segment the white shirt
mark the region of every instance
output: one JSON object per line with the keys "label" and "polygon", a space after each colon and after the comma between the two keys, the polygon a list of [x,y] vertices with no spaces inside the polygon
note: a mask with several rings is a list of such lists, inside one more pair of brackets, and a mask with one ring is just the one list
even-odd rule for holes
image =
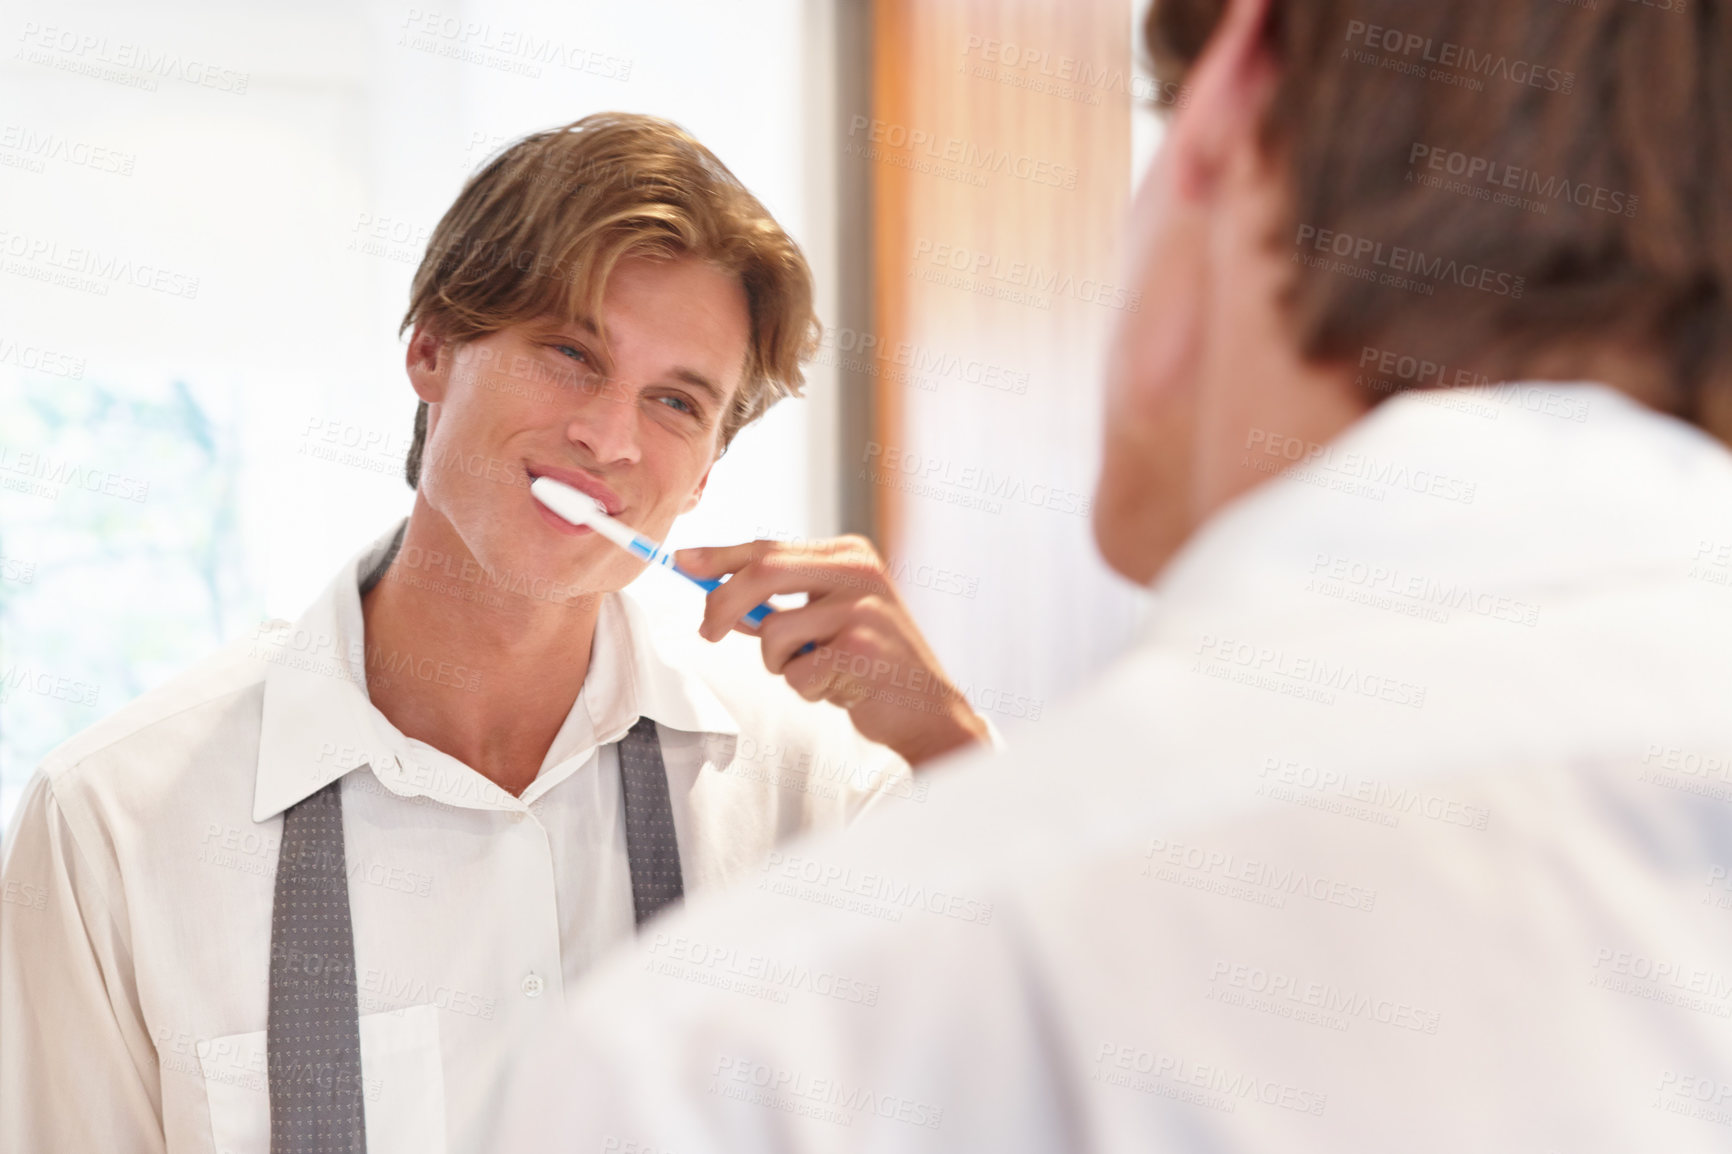
{"label": "white shirt", "polygon": [[[1470,1152],[1688,1152],[1732,1149],[1732,458],[1705,435],[1598,386],[1536,384],[1387,401],[1326,449],[1297,446],[1304,470],[1245,495],[1203,529],[1161,580],[1158,612],[1134,651],[984,773],[980,757],[936,770],[930,803],[780,850],[747,889],[700,902],[588,978],[563,1033],[523,1064],[501,1151],[953,1151]],[[766,959],[779,975],[840,974],[849,993],[826,995],[790,976],[785,1004],[686,979],[713,957]],[[1254,435],[1246,453],[1285,464],[1286,439]]]}
{"label": "white shirt", "polygon": [[754,646],[655,639],[643,613],[623,594],[604,598],[586,681],[533,783],[517,799],[455,759],[401,733],[367,700],[365,659],[404,676],[462,684],[480,674],[402,654],[364,653],[358,581],[389,549],[390,534],[345,568],[297,624],[274,623],[97,725],[51,755],[31,782],[7,842],[0,913],[0,1150],[10,1153],[159,1151],[264,1154],[269,1150],[265,1040],[273,884],[284,809],[341,778],[370,1154],[478,1150],[499,1121],[493,1084],[513,1036],[560,1007],[570,986],[608,947],[635,932],[615,743],[641,714],[659,725],[686,890],[698,891],[753,868],[780,841],[801,830],[841,826],[870,802],[923,799],[926,787],[892,751],[860,738],[841,709],[809,704],[763,669]]}

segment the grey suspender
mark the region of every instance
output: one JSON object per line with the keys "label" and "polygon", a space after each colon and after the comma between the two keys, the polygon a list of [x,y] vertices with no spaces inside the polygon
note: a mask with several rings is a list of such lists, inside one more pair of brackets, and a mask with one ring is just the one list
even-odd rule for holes
{"label": "grey suspender", "polygon": [[[356,972],[342,821],[341,781],[331,783],[285,812],[274,898],[267,1034],[267,1056],[272,1128],[271,1154],[365,1154]],[[684,893],[666,774],[655,723],[641,717],[618,745],[635,921],[640,926]]]}
{"label": "grey suspender", "polygon": [[628,858],[636,924],[641,926],[667,905],[682,898],[683,880],[672,814],[669,787],[655,724],[650,718],[640,718],[619,744]]}
{"label": "grey suspender", "polygon": [[[267,1062],[272,1126],[271,1154],[366,1154],[353,929],[350,913],[339,779],[285,811],[273,906],[267,1039]],[[618,745],[635,921],[640,925],[684,893],[666,774],[655,723],[641,716]],[[378,580],[402,540],[401,532],[362,585],[363,593]]]}
{"label": "grey suspender", "polygon": [[267,1034],[267,1053],[273,1154],[365,1154],[365,1145],[354,950],[351,926],[339,780],[285,811],[274,897]]}

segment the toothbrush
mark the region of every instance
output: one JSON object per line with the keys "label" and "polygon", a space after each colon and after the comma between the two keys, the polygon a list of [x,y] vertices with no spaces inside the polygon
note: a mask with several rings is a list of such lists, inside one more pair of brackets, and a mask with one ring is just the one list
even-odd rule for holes
{"label": "toothbrush", "polygon": [[[534,479],[530,487],[532,496],[555,514],[570,523],[589,527],[614,544],[642,560],[663,567],[708,591],[713,590],[723,583],[718,580],[698,577],[678,567],[662,546],[607,514],[593,498],[569,485],[543,475]],[[764,602],[748,612],[743,619],[755,627],[776,609]],[[805,653],[816,647],[810,642],[798,652]]]}

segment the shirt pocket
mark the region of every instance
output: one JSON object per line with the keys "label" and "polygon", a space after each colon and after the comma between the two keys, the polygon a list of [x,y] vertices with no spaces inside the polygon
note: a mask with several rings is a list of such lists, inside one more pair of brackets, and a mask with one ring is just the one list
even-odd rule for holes
{"label": "shirt pocket", "polygon": [[[366,1139],[368,1154],[443,1154],[445,1150],[445,1108],[437,1007],[421,1005],[398,1010],[362,1015],[359,1020]],[[200,1048],[199,1059],[205,1081],[214,1150],[219,1154],[270,1154],[270,1120],[266,1032],[259,1031],[213,1038]]]}

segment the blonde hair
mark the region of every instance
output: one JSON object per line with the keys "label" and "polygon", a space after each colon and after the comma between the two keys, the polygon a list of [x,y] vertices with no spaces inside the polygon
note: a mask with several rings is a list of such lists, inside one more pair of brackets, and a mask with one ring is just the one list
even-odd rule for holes
{"label": "blonde hair", "polygon": [[[606,281],[620,258],[694,256],[732,272],[742,283],[749,307],[750,339],[742,383],[720,426],[721,447],[784,396],[798,395],[804,381],[801,366],[819,343],[811,272],[798,246],[714,154],[676,124],[656,117],[610,111],[529,136],[505,149],[471,177],[437,226],[415,276],[400,333],[424,324],[447,341],[465,342],[537,317],[597,318]],[[411,488],[418,486],[428,410],[421,402],[404,473]]]}

